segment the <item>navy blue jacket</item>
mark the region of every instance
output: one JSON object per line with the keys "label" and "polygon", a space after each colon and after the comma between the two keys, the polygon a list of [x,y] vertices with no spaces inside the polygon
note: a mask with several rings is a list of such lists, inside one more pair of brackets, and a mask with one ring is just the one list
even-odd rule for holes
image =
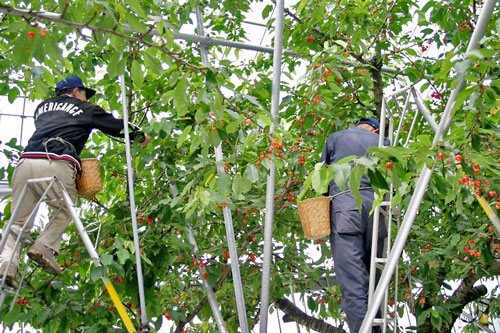
{"label": "navy blue jacket", "polygon": [[[80,100],[70,96],[63,95],[54,97],[44,101],[37,106],[35,113],[35,125],[36,129],[23,153],[20,158],[45,158],[69,160],[75,164],[79,170],[81,169],[79,156],[91,132],[94,128],[102,131],[107,134],[117,137],[123,137],[123,120],[114,118],[112,114],[104,111],[101,107]],[[57,137],[63,139],[63,142],[54,140],[49,141],[45,147],[44,143],[48,140]],[[133,141],[136,132],[133,128],[130,137]]]}
{"label": "navy blue jacket", "polygon": [[[371,132],[360,127],[355,127],[348,129],[333,133],[328,139],[324,147],[321,160],[327,164],[333,164],[347,156],[354,155],[359,157],[365,155],[368,148],[371,147],[378,147],[379,134]],[[334,181],[332,181],[329,186],[329,195],[333,195],[341,191]],[[367,187],[371,186],[370,181],[364,176],[361,181],[360,187]],[[384,143],[385,145],[389,144],[387,138]],[[346,183],[346,189],[350,188]]]}

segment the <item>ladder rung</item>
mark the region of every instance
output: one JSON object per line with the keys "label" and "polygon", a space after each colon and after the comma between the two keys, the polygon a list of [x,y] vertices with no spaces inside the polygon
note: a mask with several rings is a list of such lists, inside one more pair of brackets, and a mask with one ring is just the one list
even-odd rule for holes
{"label": "ladder rung", "polygon": [[373,321],[373,325],[381,326],[385,325],[385,323],[384,319],[379,318],[375,318]]}
{"label": "ladder rung", "polygon": [[387,263],[387,258],[375,258],[376,263],[383,263],[383,264]]}

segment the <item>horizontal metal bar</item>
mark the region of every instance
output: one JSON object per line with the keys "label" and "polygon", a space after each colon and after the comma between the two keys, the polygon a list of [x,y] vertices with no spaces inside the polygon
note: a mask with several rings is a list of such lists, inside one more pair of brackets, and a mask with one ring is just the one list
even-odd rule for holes
{"label": "horizontal metal bar", "polygon": [[30,184],[38,183],[41,182],[45,182],[49,181],[49,182],[55,179],[57,177],[46,177],[44,178],[40,178],[28,179],[26,182]]}
{"label": "horizontal metal bar", "polygon": [[[259,26],[266,27],[267,29],[267,25],[263,23],[254,22],[252,21],[244,20],[241,22],[248,24]],[[273,26],[269,27],[272,28],[272,27]]]}
{"label": "horizontal metal bar", "polygon": [[25,118],[34,118],[34,116],[24,115],[11,114],[5,113],[1,113],[0,111],[0,117],[3,116],[11,116]]}
{"label": "horizontal metal bar", "polygon": [[413,83],[402,88],[384,96],[384,98],[388,99],[393,97],[394,96],[402,93],[413,87]]}

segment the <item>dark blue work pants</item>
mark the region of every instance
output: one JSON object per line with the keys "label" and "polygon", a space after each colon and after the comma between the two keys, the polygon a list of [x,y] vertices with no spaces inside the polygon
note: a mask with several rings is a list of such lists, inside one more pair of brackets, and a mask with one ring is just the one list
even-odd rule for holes
{"label": "dark blue work pants", "polygon": [[[367,310],[371,246],[372,240],[372,228],[373,216],[369,216],[373,200],[373,191],[362,191],[363,205],[361,217],[351,194],[342,195],[332,200],[331,219],[331,231],[330,239],[332,248],[336,277],[341,289],[342,295],[341,306],[347,317],[348,326],[351,333],[358,333]],[[382,257],[384,239],[387,235],[385,225],[381,215],[378,237],[378,256]],[[372,332],[379,332],[377,328]]]}

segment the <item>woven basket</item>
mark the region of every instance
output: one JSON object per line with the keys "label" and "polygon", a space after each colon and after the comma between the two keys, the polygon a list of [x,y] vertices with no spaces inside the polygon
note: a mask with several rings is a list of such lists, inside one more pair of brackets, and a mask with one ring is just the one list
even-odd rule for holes
{"label": "woven basket", "polygon": [[308,199],[300,202],[298,206],[299,215],[303,230],[306,238],[312,240],[320,239],[330,234],[330,202],[331,198],[327,196],[322,196]]}
{"label": "woven basket", "polygon": [[100,171],[98,162],[96,158],[88,158],[82,160],[82,171],[77,179],[78,196],[84,198],[89,198],[94,196],[102,190],[102,183]]}

